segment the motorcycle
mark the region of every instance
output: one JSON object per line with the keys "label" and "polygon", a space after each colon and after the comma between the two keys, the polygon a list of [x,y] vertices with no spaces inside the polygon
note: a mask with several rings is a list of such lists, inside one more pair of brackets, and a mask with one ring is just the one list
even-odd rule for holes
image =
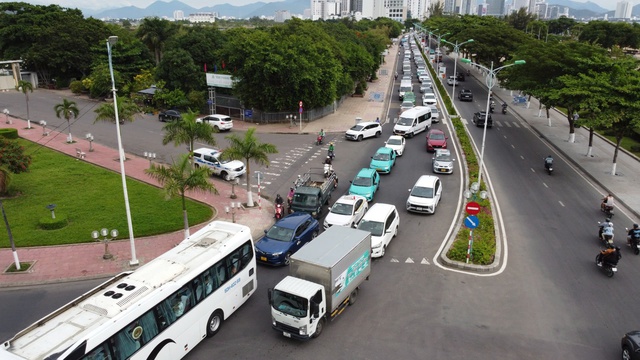
{"label": "motorcycle", "polygon": [[612,248],[614,247],[613,242],[613,237],[612,235],[610,239],[605,239],[604,235],[603,234],[603,227],[600,225],[603,223],[599,222],[598,221],[599,228],[598,239],[602,242],[604,246],[608,248]]}
{"label": "motorcycle", "polygon": [[545,158],[545,170],[549,173],[547,174],[551,175],[553,171],[553,162],[547,162],[547,158]]}
{"label": "motorcycle", "polygon": [[502,107],[502,114],[506,114],[505,115],[507,114],[507,110],[508,108],[507,104],[503,104]]}
{"label": "motorcycle", "polygon": [[606,205],[603,207],[601,207],[601,211],[605,213],[606,217],[611,218],[614,216],[614,207],[612,206],[606,206]]}
{"label": "motorcycle", "polygon": [[330,164],[326,164],[325,162],[324,167],[324,174],[325,178],[328,178],[333,172],[334,171],[332,165]]}
{"label": "motorcycle", "polygon": [[289,214],[293,213],[292,206],[292,198],[287,198],[287,210],[288,214]]}
{"label": "motorcycle", "polygon": [[331,158],[332,162],[334,160],[335,156],[335,152],[330,150],[328,150],[327,156]]}
{"label": "motorcycle", "polygon": [[[628,235],[628,242],[630,245],[630,246],[634,252],[635,255],[639,255],[640,253],[640,239],[636,237]],[[629,233],[629,229],[627,228],[625,228],[625,232],[628,233]]]}
{"label": "motorcycle", "polygon": [[603,270],[608,277],[613,277],[614,275],[617,271],[617,265],[607,261],[603,261],[601,262],[599,261],[602,254],[598,254],[596,257],[595,261],[597,266]]}
{"label": "motorcycle", "polygon": [[320,135],[319,134],[316,141],[316,145],[322,145],[324,140],[324,136]]}
{"label": "motorcycle", "polygon": [[284,210],[283,209],[283,204],[277,203],[275,207],[275,219],[278,220],[282,218]]}
{"label": "motorcycle", "polygon": [[490,105],[489,111],[490,113],[494,113],[495,108],[495,104],[493,101]]}

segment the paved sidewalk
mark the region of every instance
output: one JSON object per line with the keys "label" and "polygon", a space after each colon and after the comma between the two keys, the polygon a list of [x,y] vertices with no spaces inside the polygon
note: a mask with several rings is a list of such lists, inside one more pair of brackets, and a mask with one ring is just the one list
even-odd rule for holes
{"label": "paved sidewalk", "polygon": [[[496,110],[500,111],[502,102],[509,104],[509,111],[516,114],[551,145],[568,161],[577,167],[595,183],[599,185],[605,191],[613,194],[618,208],[622,206],[629,216],[636,218],[635,222],[640,221],[640,159],[632,154],[621,148],[618,153],[615,175],[612,175],[615,144],[594,132],[593,149],[588,157],[589,131],[584,128],[575,129],[575,139],[573,143],[569,142],[569,126],[566,115],[555,109],[550,110],[550,122],[546,115],[546,111],[540,112],[540,102],[533,97],[529,106],[513,104],[513,96],[517,93],[494,86],[493,91],[497,103]],[[484,77],[481,73],[467,65],[457,64],[462,67],[460,71],[471,69],[471,76],[484,83]],[[594,208],[598,208],[602,197],[593,199]],[[541,158],[547,155],[541,153]]]}

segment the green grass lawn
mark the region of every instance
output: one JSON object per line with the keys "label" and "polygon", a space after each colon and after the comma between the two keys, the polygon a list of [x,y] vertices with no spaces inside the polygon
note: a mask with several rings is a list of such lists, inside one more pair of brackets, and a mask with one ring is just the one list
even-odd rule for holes
{"label": "green grass lawn", "polygon": [[[4,206],[16,246],[21,247],[92,242],[91,232],[103,228],[118,229],[120,238],[124,239],[129,237],[121,178],[120,174],[112,172],[40,146],[20,138],[18,141],[25,147],[25,153],[33,155],[29,173],[14,174],[9,188],[9,196],[3,199]],[[141,237],[175,231],[183,228],[181,202],[179,198],[167,200],[162,189],[128,178],[127,185],[134,233],[135,237]],[[200,203],[188,200],[187,207],[190,226],[212,219],[214,209]],[[45,207],[49,204],[56,204],[55,213],[69,218],[67,227],[55,230],[43,230],[39,228],[39,220],[44,217],[51,217],[51,212]],[[5,228],[0,235],[0,247],[10,247]]]}
{"label": "green grass lawn", "polygon": [[[640,151],[632,151],[635,149],[639,149],[640,147],[640,142],[637,141],[629,137],[624,137],[621,141],[620,147],[625,149],[637,156],[640,157]],[[615,144],[616,142],[615,136],[603,135],[604,136]]]}

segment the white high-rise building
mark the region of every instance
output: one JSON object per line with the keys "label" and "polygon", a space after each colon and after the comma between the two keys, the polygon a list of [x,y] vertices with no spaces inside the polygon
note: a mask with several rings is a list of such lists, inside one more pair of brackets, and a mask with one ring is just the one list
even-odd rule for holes
{"label": "white high-rise building", "polygon": [[274,21],[277,23],[282,23],[286,21],[291,19],[291,15],[289,11],[287,10],[277,10],[275,14]]}
{"label": "white high-rise building", "polygon": [[407,0],[407,10],[410,14],[412,19],[417,19],[420,21],[426,20],[428,9],[428,4],[427,0]]}
{"label": "white high-rise building", "polygon": [[209,12],[196,12],[198,13],[189,14],[189,21],[193,23],[213,23],[215,22],[215,18],[217,15],[217,13]]}
{"label": "white high-rise building", "polygon": [[621,1],[617,3],[617,4],[614,17],[620,19],[629,19],[631,18],[632,10],[632,6],[630,2],[628,1]]}
{"label": "white high-rise building", "polygon": [[173,18],[175,21],[179,21],[184,20],[184,12],[181,10],[177,10],[173,12]]}

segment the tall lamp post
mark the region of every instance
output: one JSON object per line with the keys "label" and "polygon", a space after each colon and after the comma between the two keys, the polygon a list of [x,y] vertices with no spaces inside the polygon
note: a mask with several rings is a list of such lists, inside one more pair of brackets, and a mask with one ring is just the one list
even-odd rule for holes
{"label": "tall lamp post", "polygon": [[475,65],[489,72],[485,80],[488,90],[487,102],[486,107],[482,141],[479,167],[478,178],[478,182],[481,186],[481,177],[483,166],[483,162],[485,145],[486,133],[488,121],[490,106],[490,102],[492,91],[493,86],[495,85],[496,75],[499,71],[505,68],[516,65],[522,65],[526,63],[525,60],[516,60],[514,63],[502,66],[495,69],[493,67],[493,60],[491,63],[491,67],[490,69],[482,65],[475,63],[468,59],[464,58],[460,60],[461,62]]}
{"label": "tall lamp post", "polygon": [[[442,38],[445,36],[450,34],[449,32],[442,34],[436,34],[434,31],[434,36],[436,37],[438,42],[437,45],[437,51],[440,51],[440,47]],[[439,75],[439,67],[441,52],[439,55],[436,51],[436,73],[438,77]]]}
{"label": "tall lamp post", "polygon": [[114,108],[117,137],[118,142],[119,158],[122,182],[127,220],[131,250],[131,259],[129,263],[132,267],[140,264],[136,256],[134,236],[127,188],[124,161],[125,158],[122,143],[118,110],[115,83],[112,62],[112,47],[117,43],[118,37],[116,36],[110,36],[107,41],[108,61],[112,85],[112,92]]}
{"label": "tall lamp post", "polygon": [[454,70],[453,74],[456,79],[453,83],[452,96],[452,101],[455,101],[455,88],[457,80],[457,60],[459,56],[459,50],[460,46],[465,45],[463,44],[474,42],[474,40],[470,39],[461,43],[455,42],[455,44],[443,39],[442,41],[453,46],[454,46],[454,52],[456,53],[456,57],[454,61]]}

